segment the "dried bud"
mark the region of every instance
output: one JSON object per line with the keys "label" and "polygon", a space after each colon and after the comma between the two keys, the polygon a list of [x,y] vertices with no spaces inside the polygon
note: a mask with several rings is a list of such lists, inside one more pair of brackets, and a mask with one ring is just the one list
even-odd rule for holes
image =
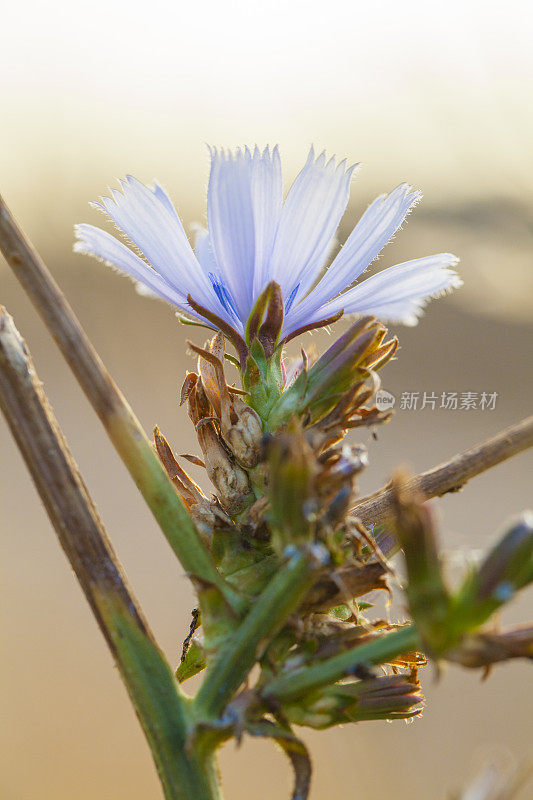
{"label": "dried bud", "polygon": [[222,502],[230,514],[237,513],[253,500],[247,474],[237,463],[221,439],[216,429],[208,400],[203,388],[202,382],[199,380],[189,396],[189,416],[195,425],[199,443],[203,453],[207,474],[219,492]]}
{"label": "dried bud", "polygon": [[533,625],[520,625],[498,633],[488,632],[475,633],[464,636],[459,646],[446,654],[446,659],[459,663],[466,668],[487,668],[495,663],[518,658],[523,658],[533,660]]}
{"label": "dried bud", "polygon": [[169,476],[194,519],[198,531],[206,541],[210,542],[214,530],[217,525],[224,521],[224,513],[213,505],[189,476],[181,467],[176,460],[168,443],[157,427],[154,430],[154,441],[159,457]]}
{"label": "dried bud", "polygon": [[199,354],[198,367],[204,389],[210,404],[219,422],[221,433],[225,443],[241,465],[247,468],[252,468],[257,465],[261,455],[262,425],[258,414],[239,397],[235,390],[227,386],[223,367],[224,351],[224,337],[218,333],[207,345],[204,350],[191,344],[192,349]]}
{"label": "dried bud", "polygon": [[341,441],[348,429],[373,426],[387,422],[392,416],[392,410],[380,411],[372,402],[377,391],[380,387],[380,380],[375,372],[371,372],[367,380],[356,383],[345,393],[330,412],[316,423],[306,429],[306,433],[315,450],[326,449]]}
{"label": "dried bud", "polygon": [[424,698],[417,679],[408,675],[397,674],[388,676],[381,676],[360,681],[331,685],[298,700],[298,704],[283,707],[284,713],[292,723],[319,729],[327,728],[335,725],[372,719],[377,720],[407,719],[420,714]]}
{"label": "dried bud", "polygon": [[320,499],[321,515],[322,523],[334,529],[346,516],[355,503],[355,476],[366,467],[368,462],[366,448],[358,445],[352,446],[344,445],[329,449],[318,457],[320,472],[317,482],[317,489]]}
{"label": "dried bud", "polygon": [[304,600],[303,609],[307,612],[322,611],[333,608],[375,590],[382,589],[388,591],[387,580],[388,570],[382,563],[372,561],[366,564],[356,564],[340,567],[330,574],[322,576],[313,586]]}
{"label": "dried bud", "polygon": [[261,421],[257,413],[239,397],[234,397],[230,406],[221,418],[221,431],[225,442],[241,465],[249,469],[257,465],[261,457],[263,434]]}

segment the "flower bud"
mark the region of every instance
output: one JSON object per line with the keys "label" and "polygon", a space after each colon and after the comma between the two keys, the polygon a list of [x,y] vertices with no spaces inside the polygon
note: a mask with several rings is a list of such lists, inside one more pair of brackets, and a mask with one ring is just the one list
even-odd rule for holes
{"label": "flower bud", "polygon": [[283,707],[284,713],[292,723],[319,729],[328,728],[335,725],[372,719],[377,720],[407,719],[420,714],[424,698],[417,680],[409,675],[396,674],[329,686],[298,700],[298,704]]}
{"label": "flower bud", "polygon": [[516,592],[533,582],[533,514],[526,513],[516,521],[499,542],[495,545],[477,570],[470,573],[456,596],[457,616],[461,619],[463,627],[467,629],[479,626],[498,608],[510,600]]}
{"label": "flower bud", "polygon": [[393,478],[393,503],[395,530],[400,545],[404,554],[408,580],[405,591],[409,602],[410,611],[429,651],[434,654],[439,654],[449,646],[451,631],[448,624],[450,601],[448,592],[442,574],[442,567],[438,553],[435,526],[430,506],[422,504],[423,498],[418,496],[409,489],[406,475],[398,471]]}
{"label": "flower bud", "polygon": [[393,340],[382,346],[386,329],[372,317],[363,317],[355,323],[307,370],[302,371],[291,386],[284,392],[273,408],[269,416],[268,423],[270,430],[275,430],[295,415],[306,416],[306,424],[315,423],[325,417],[338,404],[339,400],[355,383],[367,377],[370,369],[378,368],[386,359],[391,357],[398,344]]}
{"label": "flower bud", "polygon": [[273,543],[281,552],[288,543],[295,543],[311,539],[314,534],[318,500],[314,485],[314,479],[317,473],[316,459],[301,430],[295,426],[292,430],[271,439],[268,445],[269,481],[269,495],[273,526],[276,533]]}
{"label": "flower bud", "polygon": [[281,288],[275,281],[271,281],[257,299],[246,324],[246,332],[245,336],[247,345],[251,347],[255,339],[259,341],[264,351],[265,356],[268,360],[272,355],[279,341],[283,326],[284,314],[284,303]]}
{"label": "flower bud", "polygon": [[533,514],[527,513],[520,517],[490,552],[480,567],[477,578],[477,596],[481,599],[492,597],[502,602],[508,599],[509,595],[522,588],[533,580]]}

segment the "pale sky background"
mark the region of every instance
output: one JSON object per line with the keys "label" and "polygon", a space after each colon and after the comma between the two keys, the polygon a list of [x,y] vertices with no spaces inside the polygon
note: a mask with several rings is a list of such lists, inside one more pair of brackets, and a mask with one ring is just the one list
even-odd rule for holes
{"label": "pale sky background", "polygon": [[0,35],[0,69],[2,93],[1,170],[10,185],[60,166],[71,175],[97,162],[110,181],[109,167],[163,172],[167,180],[195,178],[190,198],[198,204],[203,188],[196,175],[207,159],[200,143],[280,142],[290,160],[302,161],[302,151],[310,142],[367,164],[371,182],[394,181],[405,174],[448,197],[480,195],[488,191],[531,198],[530,164],[533,147],[533,19],[528,2],[433,2],[422,1],[362,3],[345,0],[254,3],[242,1],[182,3],[103,0],[76,3],[31,1],[5,4]]}

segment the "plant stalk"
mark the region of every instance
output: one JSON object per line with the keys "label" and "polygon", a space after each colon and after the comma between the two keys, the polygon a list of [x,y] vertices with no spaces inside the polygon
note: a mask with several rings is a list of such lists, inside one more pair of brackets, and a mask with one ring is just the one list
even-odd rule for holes
{"label": "plant stalk", "polygon": [[[450,460],[411,479],[408,484],[409,491],[418,491],[428,499],[451,492],[459,491],[467,481],[494,466],[533,446],[533,415],[500,432],[490,439],[471,448],[455,456]],[[359,499],[352,512],[366,525],[383,523],[393,516],[394,491],[389,484],[368,497]]]}
{"label": "plant stalk", "polygon": [[39,255],[17,224],[0,196],[0,249],[36,308],[104,426],[113,444],[155,517],[174,552],[187,572],[217,586],[235,611],[240,612],[244,604],[238,594],[220,575],[207,548],[201,539],[189,514],[182,502],[139,422],[98,356],[70,306]]}
{"label": "plant stalk", "polygon": [[191,724],[190,703],[181,693],[168,663],[156,643],[140,608],[129,587],[92,500],[85,486],[36,375],[31,357],[10,316],[0,306],[0,404],[34,481],[46,510],[116,662],[150,746],[167,800],[218,800],[219,794],[213,761],[196,752],[186,753],[186,743]]}
{"label": "plant stalk", "polygon": [[263,690],[263,696],[283,701],[295,699],[312,690],[337,681],[349,674],[358,665],[369,665],[385,663],[399,655],[419,649],[421,645],[420,637],[415,625],[409,625],[332,657],[275,678]]}
{"label": "plant stalk", "polygon": [[233,694],[244,680],[260,655],[261,647],[266,645],[271,637],[279,631],[290,615],[294,612],[316,577],[316,559],[311,546],[305,546],[290,556],[288,560],[253,604],[251,609],[239,627],[208,668],[203,682],[194,701],[195,711],[202,720],[218,718]]}

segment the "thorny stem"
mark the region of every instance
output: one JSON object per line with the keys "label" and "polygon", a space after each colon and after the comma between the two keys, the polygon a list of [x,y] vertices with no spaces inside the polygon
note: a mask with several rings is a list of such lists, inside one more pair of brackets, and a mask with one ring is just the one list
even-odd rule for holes
{"label": "thorny stem", "polygon": [[381,664],[402,654],[416,650],[421,647],[420,637],[415,625],[409,625],[325,660],[275,678],[266,686],[263,693],[265,697],[283,701],[299,697],[307,692],[325,685],[333,683],[345,677],[359,665]]}
{"label": "thorny stem", "polygon": [[[407,484],[407,489],[419,491],[428,499],[461,489],[467,481],[490,468],[525,450],[533,445],[533,415],[504,430],[485,442],[455,456],[450,460],[411,479]],[[392,510],[394,491],[387,485],[370,496],[359,500],[352,512],[366,525],[383,523],[392,516]]]}
{"label": "thorny stem", "polygon": [[245,679],[260,654],[260,649],[283,625],[287,619],[295,610],[316,576],[316,556],[310,547],[304,547],[291,555],[253,605],[247,616],[223,649],[218,653],[208,670],[194,702],[195,709],[199,717],[209,719],[219,717],[234,692]]}
{"label": "thorny stem", "polygon": [[112,442],[154,515],[173,550],[186,571],[216,585],[233,608],[238,611],[242,610],[242,601],[233,589],[221,577],[207,548],[199,536],[192,520],[158,458],[138,420],[96,353],[69,304],[40,257],[15,221],[4,202],[0,196],[0,247],[6,259],[45,323],[105,428]]}
{"label": "thorny stem", "polygon": [[181,694],[168,663],[158,647],[138,605],[128,586],[99,516],[70,453],[35,372],[31,357],[10,316],[0,306],[0,404],[23,456],[63,548],[79,581],[119,669],[152,751],[167,800],[216,800],[219,796],[213,762],[195,753],[185,756],[186,738],[192,722],[189,703]]}

